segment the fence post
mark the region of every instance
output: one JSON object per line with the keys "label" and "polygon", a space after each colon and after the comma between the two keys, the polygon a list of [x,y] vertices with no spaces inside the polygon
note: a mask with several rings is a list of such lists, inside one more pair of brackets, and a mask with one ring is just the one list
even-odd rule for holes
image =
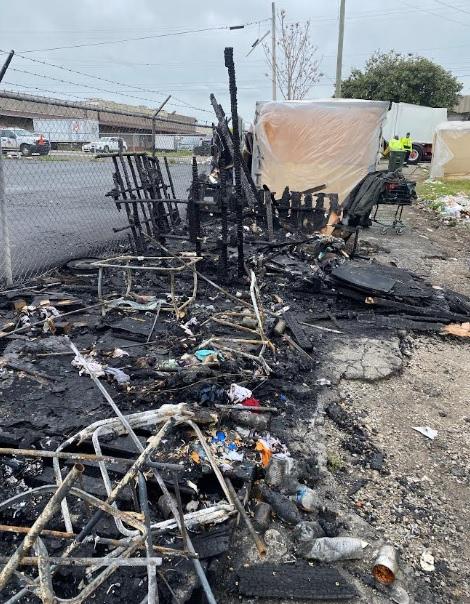
{"label": "fence post", "polygon": [[3,153],[0,139],[0,237],[1,247],[0,252],[3,263],[6,281],[7,286],[12,286],[13,284],[10,243],[9,236],[7,213],[6,203],[4,170],[3,159]]}

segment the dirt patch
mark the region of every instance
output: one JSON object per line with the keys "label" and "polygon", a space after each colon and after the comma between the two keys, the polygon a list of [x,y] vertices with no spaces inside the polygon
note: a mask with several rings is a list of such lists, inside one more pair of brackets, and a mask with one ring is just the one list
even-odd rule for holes
{"label": "dirt patch", "polygon": [[[350,452],[351,433],[328,417],[325,424],[327,449],[341,458],[340,468],[336,467],[339,488],[346,492],[357,512],[399,550],[404,563],[410,565],[414,573],[414,583],[422,589],[430,588],[421,602],[470,602],[470,546],[466,537],[470,529],[470,515],[468,508],[470,479],[468,459],[470,440],[468,432],[470,421],[468,376],[464,368],[470,366],[470,347],[457,340],[419,337],[415,340],[413,354],[402,374],[371,384],[355,381],[342,382],[340,390],[341,406],[360,422],[374,444],[384,454],[386,471],[380,473],[363,464],[359,465],[361,454]],[[420,559],[424,552],[432,553],[436,569],[428,573],[421,568]],[[429,426],[439,432],[434,442],[413,430],[412,426]],[[355,493],[347,479],[353,477],[356,481],[360,475],[359,489]]]}

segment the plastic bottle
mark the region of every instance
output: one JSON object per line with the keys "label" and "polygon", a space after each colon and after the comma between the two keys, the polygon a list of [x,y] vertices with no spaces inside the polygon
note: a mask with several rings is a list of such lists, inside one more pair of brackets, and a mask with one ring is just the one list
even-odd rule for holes
{"label": "plastic bottle", "polygon": [[269,414],[265,413],[256,413],[249,411],[241,411],[235,410],[231,412],[231,416],[236,423],[247,427],[254,428],[255,430],[262,431],[267,429],[269,422]]}
{"label": "plastic bottle", "polygon": [[341,560],[355,559],[359,559],[363,557],[363,549],[368,543],[360,539],[349,537],[323,537],[314,540],[310,543],[306,542],[301,543],[298,548],[298,552],[305,558],[322,562],[333,562]]}
{"label": "plastic bottle", "polygon": [[304,485],[299,484],[297,489],[296,496],[296,501],[300,508],[308,512],[312,512],[316,510],[321,506],[320,501],[318,496],[313,490],[308,487]]}
{"label": "plastic bottle", "polygon": [[301,518],[300,514],[295,503],[285,496],[269,489],[266,485],[260,485],[260,491],[263,498],[266,502],[270,504],[275,514],[282,520],[290,524],[297,524],[300,522]]}
{"label": "plastic bottle", "polygon": [[254,524],[257,529],[262,532],[266,531],[270,525],[272,508],[268,503],[263,502],[259,502],[256,506],[254,513]]}
{"label": "plastic bottle", "polygon": [[291,478],[296,475],[295,467],[295,463],[293,459],[283,454],[274,454],[271,459],[266,471],[266,483],[275,488],[281,488],[287,485]]}

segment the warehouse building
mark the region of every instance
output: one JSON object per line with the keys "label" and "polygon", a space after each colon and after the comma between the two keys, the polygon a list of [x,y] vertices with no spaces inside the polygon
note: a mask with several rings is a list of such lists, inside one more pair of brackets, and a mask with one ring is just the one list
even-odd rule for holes
{"label": "warehouse building", "polygon": [[97,136],[121,136],[128,144],[129,148],[150,148],[153,126],[157,134],[182,134],[189,135],[198,133],[198,127],[196,118],[176,113],[160,112],[154,123],[153,117],[155,109],[125,105],[99,99],[92,99],[85,102],[72,102],[13,92],[0,91],[0,128],[23,128],[29,131],[37,131],[36,123],[41,123],[41,128],[52,143],[59,144],[88,142]]}

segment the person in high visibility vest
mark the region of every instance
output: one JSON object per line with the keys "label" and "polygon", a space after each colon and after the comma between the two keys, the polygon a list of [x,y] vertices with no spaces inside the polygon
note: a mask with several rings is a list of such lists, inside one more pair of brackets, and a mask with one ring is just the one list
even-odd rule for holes
{"label": "person in high visibility vest", "polygon": [[411,152],[413,147],[412,146],[412,140],[410,136],[410,132],[407,132],[405,137],[403,137],[400,139],[403,149],[406,153],[405,158],[405,162],[407,163]]}
{"label": "person in high visibility vest", "polygon": [[396,135],[391,139],[390,139],[388,144],[389,150],[390,151],[402,151],[404,150],[401,139]]}

